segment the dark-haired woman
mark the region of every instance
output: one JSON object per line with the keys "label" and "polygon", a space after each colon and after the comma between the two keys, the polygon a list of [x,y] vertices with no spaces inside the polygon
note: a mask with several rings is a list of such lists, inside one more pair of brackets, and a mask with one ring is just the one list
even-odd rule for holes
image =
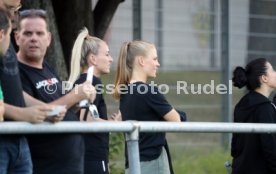
{"label": "dark-haired woman", "polygon": [[[234,114],[234,122],[239,123],[276,123],[276,111],[275,106],[268,98],[273,90],[276,88],[276,73],[270,63],[265,58],[260,58],[252,61],[247,65],[245,69],[241,67],[236,68],[233,73],[233,80],[234,86],[241,88],[246,86],[249,91],[238,103],[235,107]],[[272,174],[276,173],[276,134],[248,134],[235,133],[233,135],[231,149],[231,154],[233,158],[232,174]]]}

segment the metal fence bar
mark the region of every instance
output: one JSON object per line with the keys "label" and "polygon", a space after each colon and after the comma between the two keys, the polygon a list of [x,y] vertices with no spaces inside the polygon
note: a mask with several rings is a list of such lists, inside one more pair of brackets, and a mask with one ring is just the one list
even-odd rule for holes
{"label": "metal fence bar", "polygon": [[31,134],[52,133],[79,133],[100,132],[130,132],[134,130],[134,125],[130,122],[93,122],[93,123],[74,121],[63,121],[65,122],[53,123],[49,123],[33,124],[25,122],[0,122],[0,134]]}
{"label": "metal fence bar", "polygon": [[230,132],[239,133],[276,133],[276,124],[270,124],[248,123],[238,123],[210,122],[184,122],[180,123],[170,122],[139,122],[140,126],[140,132],[188,132],[209,133],[232,133]]}
{"label": "metal fence bar", "polygon": [[25,122],[0,122],[0,134],[24,134],[59,133],[79,133],[102,132],[130,132],[134,131],[139,126],[139,132],[190,132],[213,133],[228,133],[232,132],[237,133],[276,133],[276,124],[244,123],[235,123],[213,122],[183,122],[179,123],[173,122],[134,122],[130,121],[118,122],[90,122],[92,123],[84,122],[73,121],[69,122],[62,122],[53,124],[49,123],[33,124]]}
{"label": "metal fence bar", "polygon": [[139,139],[139,132],[190,132],[213,133],[228,133],[232,132],[237,133],[276,133],[276,124],[237,123],[207,122],[184,122],[180,123],[170,122],[142,122],[126,121],[124,122],[95,122],[91,123],[83,122],[62,122],[53,124],[51,123],[34,124],[23,122],[0,122],[0,134],[26,134],[30,133],[34,134],[49,133],[78,133],[101,132],[125,132],[128,150],[129,164],[129,174],[141,174],[140,168],[139,149],[138,141]]}

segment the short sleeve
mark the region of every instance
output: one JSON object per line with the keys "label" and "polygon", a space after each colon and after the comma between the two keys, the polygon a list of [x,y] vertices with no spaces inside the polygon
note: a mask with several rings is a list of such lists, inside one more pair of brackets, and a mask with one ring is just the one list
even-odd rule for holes
{"label": "short sleeve", "polygon": [[164,95],[159,92],[157,88],[155,88],[154,92],[149,92],[147,98],[147,103],[154,112],[161,118],[162,118],[169,112],[174,108],[168,103],[169,102],[165,99]]}

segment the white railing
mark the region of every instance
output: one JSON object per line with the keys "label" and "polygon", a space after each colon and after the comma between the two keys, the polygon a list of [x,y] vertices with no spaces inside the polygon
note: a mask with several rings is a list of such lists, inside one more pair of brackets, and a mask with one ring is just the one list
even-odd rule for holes
{"label": "white railing", "polygon": [[140,174],[140,164],[138,142],[139,136],[139,132],[190,132],[213,133],[228,133],[232,132],[249,133],[276,133],[276,124],[264,124],[242,123],[224,123],[218,122],[214,123],[206,122],[185,122],[181,123],[167,122],[146,122],[128,121],[123,122],[96,122],[91,123],[83,122],[62,122],[53,124],[51,123],[34,124],[23,122],[0,122],[0,134],[24,134],[61,133],[80,133],[103,132],[123,132],[126,134],[126,138],[128,149],[129,165],[129,169],[131,174]]}

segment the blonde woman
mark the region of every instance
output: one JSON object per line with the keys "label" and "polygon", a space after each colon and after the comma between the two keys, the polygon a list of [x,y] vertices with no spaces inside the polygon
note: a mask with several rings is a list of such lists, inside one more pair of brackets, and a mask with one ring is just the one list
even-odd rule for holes
{"label": "blonde woman", "polygon": [[[107,44],[102,40],[96,37],[89,36],[88,30],[85,28],[81,30],[76,40],[72,51],[71,64],[71,73],[69,78],[69,82],[77,84],[80,84],[86,80],[87,75],[87,71],[90,66],[94,66],[94,70],[93,81],[92,85],[96,87],[97,91],[96,99],[92,103],[96,105],[99,115],[99,118],[93,118],[91,114],[88,110],[88,108],[81,110],[80,115],[80,121],[104,121],[108,120],[107,114],[107,110],[105,102],[102,94],[97,85],[102,85],[100,78],[101,76],[110,72],[110,67],[113,60],[109,52],[109,48]],[[85,174],[109,174],[108,167],[109,140],[109,133],[93,133],[84,135],[85,145]],[[120,120],[120,115],[113,115],[112,120]]]}
{"label": "blonde woman", "polygon": [[[158,59],[156,48],[153,44],[143,41],[135,41],[131,42],[125,42],[122,46],[120,51],[115,82],[115,92],[114,94],[115,98],[120,99],[120,109],[122,116],[122,120],[153,121],[167,121],[180,122],[180,116],[176,110],[169,104],[163,95],[159,92],[157,87],[147,84],[148,79],[156,77],[157,70],[160,66]],[[139,138],[139,147],[141,166],[141,174],[171,174],[167,151],[165,149],[166,142],[165,133],[161,133],[140,133]],[[126,153],[126,173],[128,173],[128,159]]]}

